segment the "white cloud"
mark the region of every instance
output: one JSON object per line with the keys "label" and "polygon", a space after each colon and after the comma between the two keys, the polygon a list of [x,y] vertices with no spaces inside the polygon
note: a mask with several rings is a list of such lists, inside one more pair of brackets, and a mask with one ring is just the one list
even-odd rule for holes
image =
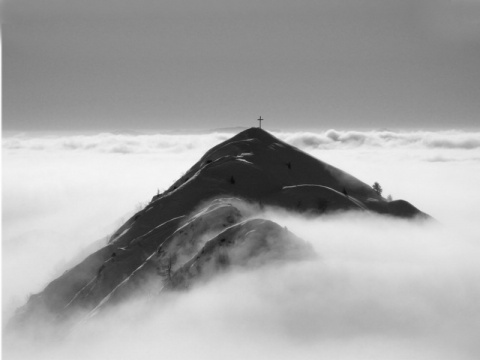
{"label": "white cloud", "polygon": [[[479,333],[480,318],[475,310],[480,297],[478,260],[480,234],[477,223],[480,175],[479,134],[455,131],[434,133],[346,132],[332,130],[324,133],[277,133],[279,137],[369,183],[377,181],[396,198],[404,198],[441,221],[442,227],[421,226],[386,218],[345,216],[308,221],[287,214],[269,213],[270,217],[313,244],[321,256],[320,261],[231,275],[173,299],[166,299],[153,304],[144,299],[137,300],[143,305],[128,304],[104,318],[80,326],[62,342],[41,345],[27,341],[21,353],[7,352],[12,358],[91,358],[163,356],[173,358],[302,358],[371,359],[377,357],[389,359],[477,359],[480,353],[475,336]],[[31,292],[38,291],[54,276],[64,271],[71,258],[94,241],[112,232],[119,222],[141,202],[148,202],[158,189],[166,188],[201,157],[203,152],[230,135],[98,135],[43,137],[26,136],[3,138],[3,319]]]}
{"label": "white cloud", "polygon": [[352,214],[309,220],[290,214],[270,212],[266,216],[275,219],[311,242],[320,255],[319,259],[229,274],[191,291],[164,298],[140,298],[75,327],[74,331],[61,340],[44,338],[37,344],[34,340],[14,339],[24,345],[13,351],[7,337],[7,354],[13,357],[42,359],[81,358],[98,359],[119,356],[126,358],[156,356],[164,356],[175,359],[193,358],[210,359],[274,358],[285,359],[295,356],[304,359],[326,358],[345,359],[452,359],[476,359],[480,353],[477,338],[480,327],[480,319],[477,309],[480,292],[480,266],[477,261],[480,250],[475,233],[436,225],[428,225],[366,215]]}
{"label": "white cloud", "polygon": [[480,148],[480,132],[446,131],[430,132],[424,131],[406,132],[384,131],[345,131],[329,130],[323,133],[300,132],[279,134],[282,139],[292,144],[301,148],[313,148],[332,149],[345,148],[376,147],[383,148],[408,147],[418,149],[442,148],[443,149],[463,149],[467,150]]}
{"label": "white cloud", "polygon": [[[106,153],[152,153],[169,151],[173,152],[193,150],[203,151],[232,136],[232,134],[224,133],[199,134],[195,135],[185,134],[121,134],[102,133],[89,135],[65,135],[34,137],[24,134],[3,138],[3,150],[20,150],[20,149],[57,151],[62,150],[79,150]],[[274,134],[286,142],[301,148],[339,149],[344,148],[375,147],[385,148],[406,147],[432,149],[430,148],[475,150],[480,148],[480,132],[470,132],[453,130],[445,131],[414,131],[410,132],[394,131],[340,131],[332,129],[324,132],[279,132]]]}
{"label": "white cloud", "polygon": [[180,152],[196,149],[197,151],[206,150],[216,144],[229,138],[232,134],[219,133],[196,135],[190,135],[178,134],[174,135],[164,134],[151,134],[147,135],[137,134],[123,134],[101,133],[100,134],[82,135],[63,135],[35,137],[23,134],[11,136],[3,139],[3,149],[7,151],[24,149],[29,150],[37,150],[60,151],[68,150],[77,151],[88,151],[102,153],[118,153],[122,154],[137,153]]}

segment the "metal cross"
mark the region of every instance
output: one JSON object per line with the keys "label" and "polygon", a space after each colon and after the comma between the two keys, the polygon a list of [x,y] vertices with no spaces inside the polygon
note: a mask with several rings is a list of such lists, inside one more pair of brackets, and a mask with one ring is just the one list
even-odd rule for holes
{"label": "metal cross", "polygon": [[261,121],[265,120],[261,118],[261,115],[258,120],[259,122],[259,128],[261,128]]}

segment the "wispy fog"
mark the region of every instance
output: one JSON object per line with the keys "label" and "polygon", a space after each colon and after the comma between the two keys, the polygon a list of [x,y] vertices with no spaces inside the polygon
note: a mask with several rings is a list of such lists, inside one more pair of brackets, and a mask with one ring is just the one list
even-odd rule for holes
{"label": "wispy fog", "polygon": [[[159,299],[141,298],[75,327],[72,332],[57,340],[4,336],[4,358],[69,359],[142,358],[146,357],[229,359],[259,358],[300,359],[479,359],[478,334],[480,330],[480,229],[478,225],[478,201],[480,197],[480,134],[456,131],[431,133],[341,132],[331,130],[324,133],[281,133],[277,136],[369,183],[380,182],[386,195],[406,199],[438,220],[440,224],[424,224],[364,214],[348,214],[310,219],[272,209],[263,214],[312,244],[319,255],[317,260],[228,274],[192,291]],[[44,137],[18,136],[3,139],[3,183],[2,290],[4,322],[30,293],[40,291],[45,284],[68,268],[72,262],[101,244],[98,240],[110,234],[129,214],[179,177],[209,148],[230,135],[103,135]]]}

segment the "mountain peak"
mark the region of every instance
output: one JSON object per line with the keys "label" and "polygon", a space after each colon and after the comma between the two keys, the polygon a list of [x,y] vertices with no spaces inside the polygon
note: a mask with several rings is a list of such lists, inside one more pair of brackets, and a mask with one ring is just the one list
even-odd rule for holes
{"label": "mountain peak", "polygon": [[[316,215],[347,210],[368,211],[408,218],[426,215],[407,202],[401,200],[389,202],[373,191],[371,187],[353,176],[306,153],[282,141],[261,128],[254,127],[245,130],[211,149],[164,193],[154,196],[149,204],[122,225],[112,236],[105,246],[53,281],[39,294],[33,295],[17,315],[17,320],[25,320],[37,314],[50,314],[55,317],[68,315],[79,309],[94,313],[106,304],[118,301],[150,281],[157,275],[159,288],[163,288],[165,281],[173,281],[176,288],[186,286],[208,269],[222,269],[229,264],[249,264],[248,258],[234,259],[235,249],[243,246],[261,251],[281,252],[282,258],[291,258],[283,253],[287,249],[298,249],[293,258],[306,256],[309,251],[298,238],[287,232],[281,231],[282,227],[262,219],[253,220],[252,216],[261,216],[261,209],[266,205]],[[258,204],[255,210],[246,211],[245,201]],[[283,242],[280,247],[269,242],[273,240]],[[248,257],[257,257],[255,250]]]}
{"label": "mountain peak", "polygon": [[265,141],[278,140],[277,138],[272,135],[267,131],[261,128],[257,127],[252,127],[247,129],[240,132],[232,138],[232,140],[236,138],[248,138],[257,139],[261,141]]}
{"label": "mountain peak", "polygon": [[[280,143],[284,144],[283,142],[265,130],[257,127],[252,127],[244,130],[223,142],[213,147],[213,148],[206,152],[202,159],[207,159],[213,156],[215,157],[214,153],[221,153],[222,156],[229,155],[235,156],[239,150],[251,151],[254,150],[258,153],[274,143]],[[224,149],[220,152],[218,151]]]}

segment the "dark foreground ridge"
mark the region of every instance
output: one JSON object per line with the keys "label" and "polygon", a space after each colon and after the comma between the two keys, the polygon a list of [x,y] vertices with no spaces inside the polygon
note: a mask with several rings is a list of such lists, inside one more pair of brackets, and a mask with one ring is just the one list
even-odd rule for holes
{"label": "dark foreground ridge", "polygon": [[[313,257],[313,251],[309,245],[279,225],[267,220],[255,218],[264,206],[274,206],[315,216],[331,212],[348,210],[369,211],[404,218],[429,218],[408,202],[401,200],[388,202],[366,184],[343,171],[310,156],[259,128],[250,128],[211,149],[165,192],[152,198],[151,202],[117,230],[106,245],[50,283],[42,292],[31,296],[26,305],[19,309],[10,324],[20,325],[39,318],[59,321],[77,313],[91,316],[108,306],[143,291],[160,292],[170,289],[185,289],[230,267],[251,267],[282,260],[298,260]],[[245,206],[245,202],[256,204],[249,207]]]}

